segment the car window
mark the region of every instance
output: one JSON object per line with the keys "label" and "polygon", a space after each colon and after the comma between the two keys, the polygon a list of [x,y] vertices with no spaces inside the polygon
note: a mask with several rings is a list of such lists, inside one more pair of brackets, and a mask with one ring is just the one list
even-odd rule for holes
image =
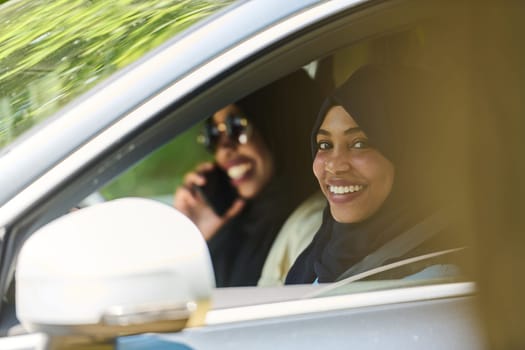
{"label": "car window", "polygon": [[[420,67],[438,73],[448,69],[451,62],[441,60],[439,55],[432,56],[427,53],[442,44],[439,31],[440,23],[428,22],[421,22],[405,28],[338,49],[327,57],[321,57],[303,66],[320,86],[325,96],[335,87],[338,86],[358,68],[366,64],[399,64]],[[181,185],[183,176],[201,162],[213,159],[196,140],[202,125],[198,124],[163,147],[159,149],[127,172],[100,190],[107,199],[129,196],[143,196],[160,200],[169,205],[173,205],[173,195],[177,187]],[[437,276],[449,276],[451,280],[460,280],[464,278],[455,266],[444,266],[427,269],[429,262],[414,262],[407,267],[391,269],[370,279],[390,281],[378,286],[400,287],[415,284],[439,283],[448,280],[434,277]],[[398,273],[406,274],[408,270],[415,276],[409,281],[396,281]],[[288,264],[291,264],[301,251],[298,247],[293,253]],[[303,149],[306,154],[310,151],[307,144]],[[305,177],[312,176],[312,173],[304,173]],[[372,290],[377,284],[370,284]],[[293,119],[298,116],[288,116]],[[290,139],[290,144],[296,140]],[[305,198],[311,193],[305,193]],[[315,234],[315,229],[309,231]],[[301,249],[306,247],[302,244]]]}
{"label": "car window", "polygon": [[0,63],[0,149],[12,142],[21,133],[54,113],[67,103],[119,69],[130,64],[177,33],[194,23],[212,14],[232,2],[228,0],[215,1],[121,1],[101,2],[71,1],[9,1],[1,6],[0,21],[2,25]]}

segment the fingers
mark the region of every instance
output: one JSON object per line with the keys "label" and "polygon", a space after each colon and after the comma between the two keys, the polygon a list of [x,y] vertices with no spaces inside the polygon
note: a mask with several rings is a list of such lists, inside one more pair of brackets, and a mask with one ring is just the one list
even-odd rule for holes
{"label": "fingers", "polygon": [[224,215],[223,218],[227,220],[228,220],[234,217],[239,214],[242,209],[243,209],[245,205],[245,201],[242,199],[236,199],[235,201],[230,208]]}
{"label": "fingers", "polygon": [[245,201],[241,199],[237,199],[223,216],[219,217],[195,189],[195,186],[202,186],[206,183],[206,179],[203,174],[213,169],[215,164],[209,163],[203,163],[197,166],[194,171],[187,173],[184,178],[183,183],[175,192],[173,203],[174,207],[183,213],[195,223],[203,235],[205,239],[209,239],[229,220],[239,214],[245,205]]}
{"label": "fingers", "polygon": [[197,197],[195,198],[191,190],[184,186],[180,186],[176,191],[174,195],[173,206],[187,216],[191,216],[191,212],[194,207],[198,205]]}
{"label": "fingers", "polygon": [[183,184],[182,186],[190,190],[195,186],[201,186],[205,184],[206,180],[204,176],[196,172],[191,172],[186,174],[184,178]]}
{"label": "fingers", "polygon": [[183,187],[184,187],[191,191],[195,185],[198,186],[202,186],[207,182],[203,174],[213,169],[214,165],[215,164],[208,162],[202,163],[197,166],[194,171],[187,173],[184,178],[183,183]]}
{"label": "fingers", "polygon": [[206,178],[201,174],[214,168],[214,164],[210,162],[202,163],[197,166],[194,171],[187,173],[184,177],[182,185],[176,189],[173,201],[173,206],[187,216],[193,218],[199,210],[199,208],[206,205],[203,200],[194,189],[195,186],[203,186],[206,182]]}

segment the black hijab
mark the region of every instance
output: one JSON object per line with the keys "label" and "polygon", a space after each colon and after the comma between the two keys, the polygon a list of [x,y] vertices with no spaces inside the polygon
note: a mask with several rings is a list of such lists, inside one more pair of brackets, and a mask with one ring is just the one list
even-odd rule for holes
{"label": "black hijab", "polygon": [[289,75],[268,85],[235,103],[255,126],[256,130],[261,134],[274,159],[274,178],[287,182],[290,187],[287,192],[292,197],[298,196],[304,198],[316,189],[317,185],[311,170],[311,159],[305,150],[310,141],[311,127],[315,120],[323,99],[320,89],[316,82],[310,78],[304,70],[300,69]]}
{"label": "black hijab", "polygon": [[[434,94],[438,88],[436,81],[428,74],[415,69],[375,65],[368,65],[359,69],[328,98],[324,102],[313,128],[311,138],[312,155],[316,155],[316,134],[330,108],[337,105],[341,106],[347,111],[366,134],[372,146],[378,150],[394,164],[395,172],[393,187],[390,194],[377,212],[362,222],[348,224],[337,222],[332,216],[328,206],[324,211],[322,224],[313,241],[294,263],[287,277],[286,283],[312,283],[317,277],[319,282],[332,282],[349,268],[382,245],[410,228],[434,211],[440,204],[433,201],[427,189],[435,184],[433,177],[438,178],[439,170],[432,160],[440,157],[432,152],[436,150],[433,138],[437,130],[433,121],[437,122],[439,113],[434,98],[440,94]],[[436,114],[434,119],[429,113]]]}
{"label": "black hijab", "polygon": [[315,119],[322,101],[320,92],[316,84],[303,70],[299,70],[251,94],[235,103],[255,127],[268,147],[274,159],[274,174],[269,182],[257,196],[249,200],[240,214],[228,222],[208,243],[215,272],[217,287],[256,285],[261,273],[264,262],[276,236],[285,220],[300,202],[317,188],[316,182],[311,170],[311,160],[305,149],[309,143],[311,126]]}

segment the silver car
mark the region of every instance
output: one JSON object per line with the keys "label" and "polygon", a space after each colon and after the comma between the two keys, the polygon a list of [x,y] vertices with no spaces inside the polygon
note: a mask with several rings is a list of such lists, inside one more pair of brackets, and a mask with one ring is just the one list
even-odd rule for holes
{"label": "silver car", "polygon": [[[497,292],[509,287],[512,274],[489,272],[521,236],[501,233],[502,242],[490,235],[495,226],[503,232],[521,232],[508,215],[519,208],[521,186],[513,186],[523,173],[522,106],[516,102],[521,90],[523,48],[504,25],[519,27],[512,7],[478,4],[465,1],[398,0],[384,1],[346,0],[318,1],[308,0],[85,2],[11,0],[0,6],[1,35],[0,72],[0,287],[2,302],[0,310],[0,349],[114,348],[119,349],[343,349],[483,349],[495,344],[521,344],[517,325],[511,322],[507,331],[487,320],[520,319],[495,310],[494,299],[509,307],[524,288],[521,281],[505,302]],[[384,280],[347,279],[331,284],[290,286],[215,288],[209,255],[198,231],[170,206],[173,183],[157,184],[155,176],[140,177],[140,166],[159,163],[158,154],[170,154],[172,164],[167,176],[177,183],[195,159],[207,158],[200,146],[192,143],[202,121],[219,108],[295,70],[304,68],[314,80],[332,79],[335,86],[365,62],[394,62],[422,64],[450,73],[449,85],[461,102],[454,108],[462,110],[453,135],[443,135],[443,147],[455,148],[462,162],[454,163],[455,179],[443,179],[443,186],[435,189],[437,196],[449,192],[458,203],[459,229],[477,250],[462,279]],[[162,267],[151,265],[153,255],[169,260],[169,273]],[[524,260],[510,253],[509,263],[522,264]],[[166,234],[167,224],[178,229],[177,235]],[[484,255],[497,249],[492,262]],[[507,122],[494,119],[497,110]],[[146,190],[139,190],[137,184],[144,182]],[[60,253],[46,254],[58,246]],[[491,284],[495,276],[502,284]],[[358,276],[365,278],[380,270]]]}

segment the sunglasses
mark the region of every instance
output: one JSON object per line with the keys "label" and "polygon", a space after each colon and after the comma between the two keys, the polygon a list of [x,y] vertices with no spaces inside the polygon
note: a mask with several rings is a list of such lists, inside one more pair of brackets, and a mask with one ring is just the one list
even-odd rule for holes
{"label": "sunglasses", "polygon": [[197,139],[199,143],[204,145],[207,150],[212,153],[215,153],[219,144],[221,138],[221,134],[225,134],[230,141],[237,145],[242,144],[246,144],[251,134],[252,127],[246,118],[240,115],[228,115],[223,123],[215,123],[211,117],[206,122],[200,134]]}

